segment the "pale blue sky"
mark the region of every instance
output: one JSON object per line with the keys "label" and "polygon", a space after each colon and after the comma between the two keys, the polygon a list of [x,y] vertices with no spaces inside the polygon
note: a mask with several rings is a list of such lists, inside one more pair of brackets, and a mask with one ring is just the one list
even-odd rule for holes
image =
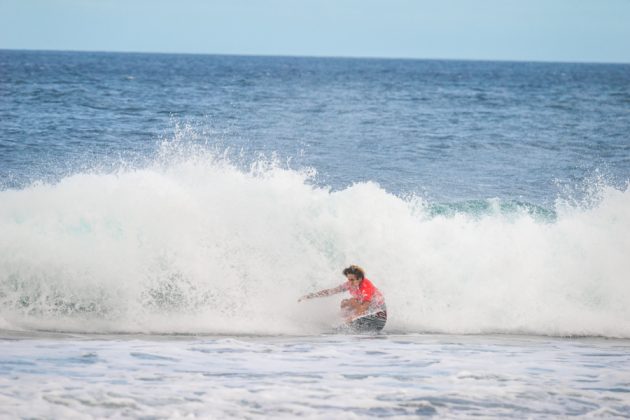
{"label": "pale blue sky", "polygon": [[0,49],[15,49],[168,52],[228,54],[475,59],[600,62],[630,62],[630,0],[376,0],[215,0],[0,0]]}

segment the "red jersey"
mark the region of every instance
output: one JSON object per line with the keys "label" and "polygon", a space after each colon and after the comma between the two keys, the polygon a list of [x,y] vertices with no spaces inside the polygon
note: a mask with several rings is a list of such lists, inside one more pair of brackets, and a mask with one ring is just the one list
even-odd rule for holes
{"label": "red jersey", "polygon": [[358,287],[356,287],[349,281],[343,284],[342,288],[349,291],[352,296],[362,303],[366,302],[370,302],[370,308],[375,310],[385,306],[384,298],[380,291],[373,285],[371,281],[366,278],[363,278]]}

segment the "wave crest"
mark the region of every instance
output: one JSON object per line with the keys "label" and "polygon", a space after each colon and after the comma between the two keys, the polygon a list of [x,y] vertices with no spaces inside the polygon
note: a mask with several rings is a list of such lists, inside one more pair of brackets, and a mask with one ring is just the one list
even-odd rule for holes
{"label": "wave crest", "polygon": [[313,171],[284,168],[270,160],[257,160],[247,170],[234,164],[224,154],[197,149],[184,152],[169,145],[154,163],[140,169],[129,168],[109,173],[77,173],[54,184],[38,183],[22,189],[0,191],[0,324],[8,327],[103,332],[289,334],[326,332],[336,319],[336,298],[297,304],[296,298],[306,292],[342,283],[341,267],[358,262],[386,296],[390,313],[387,330],[405,332],[485,333],[492,332],[630,337],[629,271],[630,192],[605,185],[597,187],[597,202],[559,204],[552,211],[526,203],[485,200],[449,204],[429,203],[418,197],[399,198],[369,181],[337,191],[312,185]]}

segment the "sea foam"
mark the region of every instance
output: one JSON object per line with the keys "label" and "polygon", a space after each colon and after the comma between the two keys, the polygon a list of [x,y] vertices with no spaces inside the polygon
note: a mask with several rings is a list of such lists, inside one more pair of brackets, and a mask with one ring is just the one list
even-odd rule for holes
{"label": "sea foam", "polygon": [[292,169],[261,159],[244,169],[223,155],[205,150],[177,154],[166,145],[161,156],[150,165],[107,172],[80,172],[53,183],[36,183],[21,189],[0,191],[0,327],[69,331],[236,334],[308,334],[328,331],[337,321],[337,297],[296,303],[301,294],[343,283],[341,269],[352,262],[361,265],[386,298],[389,311],[388,332],[509,333],[630,337],[630,191],[600,184],[596,199],[573,203],[559,199],[549,218],[519,206],[505,212],[502,200],[487,200],[484,212],[456,211],[435,213],[435,205],[417,197],[400,197],[371,182],[357,183],[338,191],[312,183],[312,171]]}

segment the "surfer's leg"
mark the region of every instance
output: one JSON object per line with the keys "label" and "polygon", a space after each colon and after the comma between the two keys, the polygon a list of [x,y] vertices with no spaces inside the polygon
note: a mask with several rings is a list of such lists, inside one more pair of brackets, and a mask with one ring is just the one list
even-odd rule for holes
{"label": "surfer's leg", "polygon": [[347,298],[349,299],[344,299],[342,300],[340,305],[341,309],[350,310],[355,310],[356,308],[359,304],[358,300],[355,298]]}
{"label": "surfer's leg", "polygon": [[351,299],[345,299],[341,301],[340,306],[340,316],[343,318],[350,316],[353,311],[353,308],[351,303]]}
{"label": "surfer's leg", "polygon": [[341,301],[341,307],[344,308],[354,309],[359,305],[359,301],[355,298],[351,298],[349,299],[345,299]]}

